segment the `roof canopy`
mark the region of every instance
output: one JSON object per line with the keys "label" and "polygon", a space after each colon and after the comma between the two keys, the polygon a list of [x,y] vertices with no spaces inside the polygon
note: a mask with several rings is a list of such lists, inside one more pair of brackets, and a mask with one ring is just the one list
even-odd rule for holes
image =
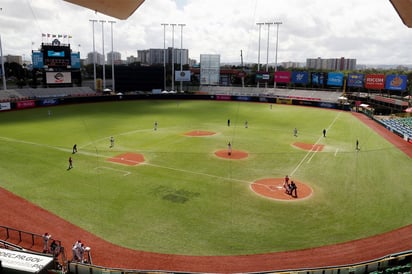
{"label": "roof canopy", "polygon": [[402,21],[407,27],[412,28],[412,0],[390,0],[395,9],[402,20]]}
{"label": "roof canopy", "polygon": [[127,18],[132,15],[135,11],[145,0],[115,0],[117,1],[111,0],[63,0],[65,1],[85,7],[93,10],[122,20]]}

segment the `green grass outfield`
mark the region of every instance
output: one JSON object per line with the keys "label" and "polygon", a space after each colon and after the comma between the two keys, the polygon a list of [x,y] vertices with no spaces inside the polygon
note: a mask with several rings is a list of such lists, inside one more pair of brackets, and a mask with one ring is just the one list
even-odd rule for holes
{"label": "green grass outfield", "polygon": [[[382,233],[412,223],[412,192],[410,171],[412,160],[349,113],[315,108],[256,103],[200,101],[123,101],[117,102],[71,105],[0,113],[0,186],[111,242],[134,249],[164,253],[195,255],[228,255],[251,254],[301,249],[349,241]],[[313,188],[313,195],[307,199],[292,201],[277,201],[264,198],[252,192],[249,185],[254,181],[265,178],[282,178],[287,174]],[[127,166],[110,162],[106,159],[126,152],[141,153],[145,158],[145,165]],[[224,160],[213,155],[215,150],[226,149],[228,141],[232,142],[233,148],[249,152],[249,158],[242,160]],[[295,141],[326,145],[324,150],[307,156],[308,152],[292,146]],[[218,132],[213,137],[188,137],[183,134],[194,129]],[[68,161],[74,142],[80,151],[73,156],[74,169],[67,171]],[[115,147],[110,149],[110,135],[115,137]],[[355,150],[355,140],[360,140],[361,152]],[[299,137],[293,137],[293,127],[298,127]],[[322,137],[322,129],[327,128],[327,138]],[[153,130],[154,121],[158,121],[158,131]],[[226,126],[228,117],[232,123],[231,127]],[[249,124],[249,128],[244,128],[245,119]],[[50,109],[53,114],[49,117],[46,111]]]}

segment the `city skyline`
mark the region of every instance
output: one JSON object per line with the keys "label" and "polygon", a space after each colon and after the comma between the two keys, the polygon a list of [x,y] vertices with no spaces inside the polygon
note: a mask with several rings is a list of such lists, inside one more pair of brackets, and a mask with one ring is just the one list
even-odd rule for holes
{"label": "city skyline", "polygon": [[[189,50],[189,58],[200,61],[200,54],[220,54],[222,63],[240,63],[240,55],[242,50],[245,63],[258,63],[259,29],[257,23],[282,21],[279,27],[279,38],[276,42],[275,27],[262,26],[260,44],[261,64],[266,63],[266,53],[270,64],[275,62],[275,45],[279,42],[277,62],[304,62],[309,58],[340,58],[357,59],[357,64],[412,64],[412,54],[409,50],[412,39],[412,32],[402,22],[390,2],[386,0],[344,1],[333,0],[327,1],[316,0],[304,3],[298,0],[283,1],[257,0],[253,1],[239,0],[216,1],[184,0],[148,0],[127,20],[114,20],[114,51],[121,53],[123,60],[132,55],[137,57],[137,50],[156,48],[163,48],[163,42],[168,47],[180,48],[182,42],[184,48]],[[110,23],[112,18],[60,0],[33,0],[21,1],[3,0],[1,4],[0,19],[0,34],[3,41],[3,54],[30,56],[31,50],[37,50],[41,42],[52,42],[43,34],[60,35],[64,43],[69,42],[73,51],[80,51],[82,60],[86,58],[89,52],[93,52],[92,43],[92,25],[90,20],[97,20],[95,28],[96,51],[102,52],[102,27],[100,21],[106,21],[104,28],[105,47],[103,51],[110,52]],[[173,34],[171,25],[165,27],[165,41],[163,41],[163,24],[176,24]],[[184,24],[182,31],[177,24]]]}

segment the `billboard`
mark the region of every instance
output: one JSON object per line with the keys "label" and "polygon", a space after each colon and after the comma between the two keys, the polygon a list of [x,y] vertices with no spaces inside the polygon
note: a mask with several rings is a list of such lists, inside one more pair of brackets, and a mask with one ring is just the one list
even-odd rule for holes
{"label": "billboard", "polygon": [[188,71],[175,71],[175,81],[181,81],[190,82],[191,78],[191,74],[190,70],[186,70]]}
{"label": "billboard", "polygon": [[265,82],[269,81],[270,77],[269,73],[265,71],[259,71],[257,72],[256,73],[256,81],[259,82]]}
{"label": "billboard", "polygon": [[311,73],[311,79],[312,85],[324,86],[325,82],[325,74],[322,72],[315,72]]}
{"label": "billboard", "polygon": [[38,69],[43,68],[44,64],[43,61],[43,53],[40,51],[33,51],[32,54],[32,61],[33,67],[34,69]]}
{"label": "billboard", "polygon": [[395,90],[402,91],[406,90],[407,82],[407,76],[405,75],[401,75],[391,74],[393,75],[388,75],[386,76],[385,89],[391,90]]}
{"label": "billboard", "polygon": [[344,76],[343,73],[339,72],[329,72],[328,74],[327,81],[327,85],[330,86],[337,86],[339,87],[343,86],[343,80]]}
{"label": "billboard", "polygon": [[43,44],[41,50],[43,54],[43,61],[44,65],[45,65],[52,68],[66,68],[71,65],[71,51],[69,46],[51,45],[47,45]]}
{"label": "billboard", "polygon": [[46,269],[51,269],[53,266],[53,257],[49,256],[36,254],[22,251],[12,250],[0,248],[0,260],[4,269],[4,273],[44,273]]}
{"label": "billboard", "polygon": [[292,71],[292,80],[291,78],[292,83],[298,84],[302,84],[305,85],[309,83],[309,73],[307,72],[298,72],[294,71],[293,73]]}
{"label": "billboard", "polygon": [[219,85],[220,81],[220,55],[210,54],[201,54],[200,57],[200,84],[203,85]]}
{"label": "billboard", "polygon": [[380,90],[385,88],[385,82],[384,84],[385,75],[383,74],[367,74],[365,77],[365,88],[369,89],[373,89]]}
{"label": "billboard", "polygon": [[46,83],[49,84],[71,84],[72,82],[71,76],[71,72],[46,72]]}
{"label": "billboard", "polygon": [[77,53],[71,53],[71,68],[80,69],[80,54],[79,52]]}
{"label": "billboard", "polygon": [[291,81],[291,72],[289,71],[276,71],[274,75],[276,84],[277,83],[290,83]]}
{"label": "billboard", "polygon": [[347,86],[350,87],[359,87],[359,88],[363,87],[364,78],[364,74],[356,73],[349,73],[347,79]]}

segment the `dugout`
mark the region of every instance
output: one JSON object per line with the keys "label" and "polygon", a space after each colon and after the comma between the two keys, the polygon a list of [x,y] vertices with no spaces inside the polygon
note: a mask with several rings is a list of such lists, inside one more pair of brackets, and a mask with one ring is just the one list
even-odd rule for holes
{"label": "dugout", "polygon": [[0,259],[2,270],[1,268],[1,273],[14,274],[30,274],[34,273],[45,274],[54,267],[54,260],[52,256],[45,255],[37,253],[26,251],[22,251],[0,248]]}

